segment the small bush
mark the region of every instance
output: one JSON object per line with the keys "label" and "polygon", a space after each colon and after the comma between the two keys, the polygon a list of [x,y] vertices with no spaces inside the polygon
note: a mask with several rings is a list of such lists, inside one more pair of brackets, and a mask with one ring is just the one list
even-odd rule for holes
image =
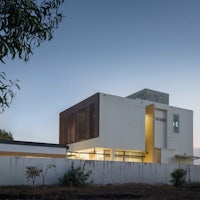
{"label": "small bush", "polygon": [[171,173],[171,177],[172,179],[170,181],[174,186],[179,187],[183,186],[186,182],[186,177],[187,171],[182,168],[178,169],[176,169]]}
{"label": "small bush", "polygon": [[69,171],[64,174],[63,178],[60,178],[59,180],[61,184],[61,185],[68,186],[83,186],[87,184],[87,181],[91,173],[91,171],[87,171],[85,174],[85,164],[82,168],[80,167],[76,168],[74,167],[74,163],[72,163],[71,168]]}

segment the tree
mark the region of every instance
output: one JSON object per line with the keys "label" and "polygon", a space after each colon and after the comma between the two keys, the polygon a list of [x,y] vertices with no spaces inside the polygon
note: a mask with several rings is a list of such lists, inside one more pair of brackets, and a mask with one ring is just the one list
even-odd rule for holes
{"label": "tree", "polygon": [[13,141],[13,137],[11,133],[10,132],[6,132],[5,130],[0,129],[0,140],[8,140]]}
{"label": "tree", "polygon": [[56,168],[56,165],[52,163],[53,164],[48,164],[45,169],[43,166],[43,164],[40,168],[41,172],[40,173],[42,179],[43,193],[43,199],[45,199],[45,181],[47,174],[48,171],[53,168]]}
{"label": "tree", "polygon": [[[54,30],[58,28],[59,23],[62,21],[63,15],[59,11],[59,7],[65,0],[44,0],[39,4],[37,0],[0,0],[0,62],[5,63],[5,58],[10,57],[14,60],[16,56],[24,61],[28,61],[31,54],[33,54],[33,49],[40,46],[42,42],[46,41],[50,41],[53,37]],[[9,84],[7,84],[4,73],[0,73],[0,110],[2,111],[9,106],[14,96],[13,86],[16,86],[16,81],[9,81]]]}
{"label": "tree", "polygon": [[54,164],[48,164],[45,169],[42,164],[42,166],[28,166],[27,165],[25,174],[27,181],[32,181],[33,190],[34,200],[35,198],[35,182],[37,177],[41,177],[42,178],[43,192],[43,199],[45,199],[45,179],[47,175],[48,170],[54,168],[56,168],[56,165]]}
{"label": "tree", "polygon": [[33,192],[34,200],[35,198],[35,182],[37,177],[40,177],[41,169],[39,167],[35,166],[28,166],[27,165],[25,174],[27,181],[32,181]]}
{"label": "tree", "polygon": [[43,168],[43,166],[40,167],[41,171],[42,183],[43,187],[45,184],[45,179],[47,175],[47,173],[50,169],[55,168],[56,168],[56,165],[54,164],[49,164],[45,167],[47,168]]}
{"label": "tree", "polygon": [[3,58],[10,55],[13,60],[16,55],[21,59],[25,61],[29,61],[29,55],[33,53],[33,48],[39,46],[44,41],[52,39],[54,30],[59,27],[57,26],[61,21],[63,16],[58,10],[60,6],[65,0],[43,0],[39,6],[36,0],[0,0],[0,60],[4,63]]}
{"label": "tree", "polygon": [[0,72],[0,113],[2,113],[6,107],[9,107],[12,102],[13,97],[14,99],[15,94],[13,88],[15,88],[19,89],[19,85],[17,84],[18,80],[15,81],[9,80],[6,79],[6,74],[2,72]]}

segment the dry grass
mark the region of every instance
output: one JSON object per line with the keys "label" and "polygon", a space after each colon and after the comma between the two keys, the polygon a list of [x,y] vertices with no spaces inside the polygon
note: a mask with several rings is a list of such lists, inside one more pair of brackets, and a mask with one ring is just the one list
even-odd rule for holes
{"label": "dry grass", "polygon": [[[43,199],[43,192],[45,192],[44,199],[53,200],[90,200],[88,199],[103,200],[115,199],[122,200],[128,199],[149,200],[184,200],[189,199],[196,200],[200,200],[200,184],[191,184],[186,186],[182,188],[177,188],[172,186],[166,185],[153,185],[131,184],[125,184],[123,185],[117,185],[95,186],[88,186],[79,188],[77,187],[67,187],[69,188],[58,186],[49,186],[44,188],[40,186],[35,188],[35,199]],[[9,200],[17,199],[21,200],[30,199],[34,199],[33,192],[33,188],[26,186],[12,186],[8,187],[0,187],[0,200],[6,199]]]}

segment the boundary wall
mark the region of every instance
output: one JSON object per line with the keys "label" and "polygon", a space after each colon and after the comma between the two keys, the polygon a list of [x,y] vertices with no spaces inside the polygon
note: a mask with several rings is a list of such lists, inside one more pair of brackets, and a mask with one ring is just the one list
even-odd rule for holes
{"label": "boundary wall", "polygon": [[[60,158],[34,158],[20,157],[4,156],[0,156],[0,186],[17,185],[27,185],[32,184],[27,182],[25,175],[26,167],[29,166],[39,166],[45,169],[48,164],[55,164],[56,168],[49,169],[49,170],[45,179],[45,184],[50,185],[59,183],[59,178],[62,178],[65,172],[70,169],[73,161],[75,167],[81,166],[81,167],[85,166],[85,171],[91,170],[92,172],[91,176],[89,181],[93,181],[93,184],[99,184],[103,185],[110,184],[138,183],[149,184],[169,184],[170,178],[171,180],[170,174],[174,169],[183,167],[187,172],[187,181],[196,182],[200,182],[200,165],[183,165],[175,164],[141,163],[125,162],[103,161],[97,161],[75,160],[66,159]],[[39,176],[36,180],[36,184],[42,184],[42,180]]]}

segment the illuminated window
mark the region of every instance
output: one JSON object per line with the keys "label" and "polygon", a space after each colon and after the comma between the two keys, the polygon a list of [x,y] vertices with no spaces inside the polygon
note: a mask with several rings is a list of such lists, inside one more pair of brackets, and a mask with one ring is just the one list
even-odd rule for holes
{"label": "illuminated window", "polygon": [[143,152],[139,152],[127,151],[122,151],[118,150],[120,151],[115,151],[115,161],[131,162],[143,162],[143,158],[144,156]]}
{"label": "illuminated window", "polygon": [[173,130],[175,133],[179,133],[179,125],[180,127],[179,120],[179,115],[175,115],[177,114],[173,115]]}

